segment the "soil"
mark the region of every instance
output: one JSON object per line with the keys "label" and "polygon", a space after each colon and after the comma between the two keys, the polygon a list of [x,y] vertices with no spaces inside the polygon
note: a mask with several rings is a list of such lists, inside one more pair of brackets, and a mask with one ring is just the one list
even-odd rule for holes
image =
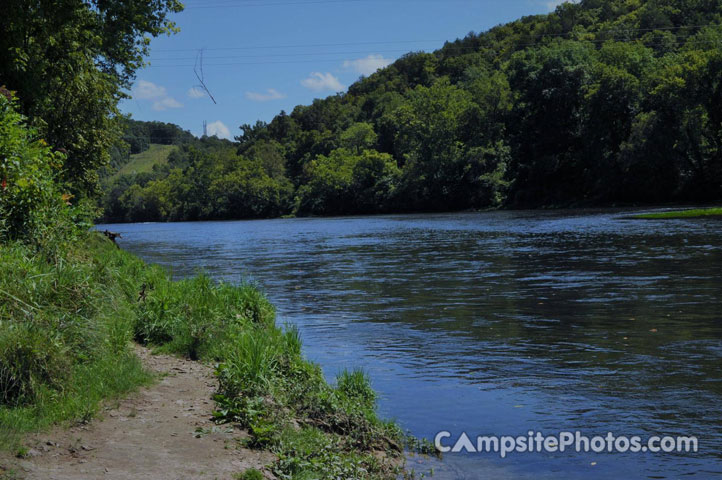
{"label": "soil", "polygon": [[[12,461],[17,476],[29,480],[101,479],[106,480],[146,479],[161,480],[210,479],[227,480],[250,468],[261,470],[275,459],[270,453],[242,448],[242,440],[248,436],[247,432],[225,425],[215,425],[211,420],[214,403],[211,398],[216,384],[210,367],[200,363],[164,355],[152,355],[146,348],[136,347],[139,356],[148,370],[159,376],[158,381],[151,386],[111,405],[107,405],[98,418],[85,425],[80,425],[31,436],[25,442],[28,449],[27,458]],[[272,479],[272,475],[264,471],[266,477]]]}

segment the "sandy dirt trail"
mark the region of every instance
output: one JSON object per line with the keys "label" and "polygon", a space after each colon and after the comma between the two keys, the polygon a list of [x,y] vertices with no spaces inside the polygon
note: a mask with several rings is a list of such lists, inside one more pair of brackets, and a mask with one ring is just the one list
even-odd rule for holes
{"label": "sandy dirt trail", "polygon": [[147,369],[161,376],[156,383],[106,408],[99,417],[88,424],[31,436],[26,442],[31,454],[25,459],[15,461],[15,469],[21,478],[32,480],[102,479],[107,480],[144,479],[163,480],[210,479],[227,480],[249,468],[261,468],[274,460],[270,454],[241,448],[239,443],[247,433],[227,426],[217,426],[210,420],[213,407],[212,396],[215,384],[211,368],[200,363],[162,355],[151,355],[148,350],[137,347],[138,353]]}

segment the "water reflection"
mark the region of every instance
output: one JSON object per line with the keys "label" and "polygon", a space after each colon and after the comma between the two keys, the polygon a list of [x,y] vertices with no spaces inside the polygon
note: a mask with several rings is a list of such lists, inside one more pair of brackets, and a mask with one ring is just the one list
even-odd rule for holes
{"label": "water reflection", "polygon": [[722,370],[722,233],[719,220],[630,221],[615,212],[495,212],[470,214],[135,225],[113,226],[125,236],[124,247],[183,276],[202,268],[217,278],[231,281],[254,280],[260,283],[279,308],[279,319],[300,325],[308,356],[321,364],[330,376],[345,366],[364,366],[382,395],[381,409],[418,435],[431,436],[440,430],[465,430],[472,434],[522,434],[531,429],[552,433],[578,429],[591,433],[700,435],[701,452],[696,455],[636,455],[534,454],[502,460],[487,456],[448,457],[437,469],[436,478],[539,478],[542,471],[550,478],[676,478],[685,474],[705,478],[722,471]]}

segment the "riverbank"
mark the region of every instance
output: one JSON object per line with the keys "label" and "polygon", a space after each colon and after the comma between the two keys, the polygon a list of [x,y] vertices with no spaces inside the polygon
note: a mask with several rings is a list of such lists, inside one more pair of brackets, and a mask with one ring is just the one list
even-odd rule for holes
{"label": "riverbank", "polygon": [[91,421],[107,399],[119,398],[154,380],[131,349],[132,341],[149,346],[157,353],[170,354],[216,366],[215,423],[248,431],[242,447],[271,453],[276,459],[264,468],[267,475],[279,478],[396,478],[403,460],[403,435],[395,424],[382,421],[376,414],[376,395],[362,371],[344,372],[329,386],[318,367],[302,358],[299,334],[293,327],[278,328],[273,307],[256,286],[216,284],[205,276],[174,282],[161,267],[145,265],[140,259],[118,249],[97,234],[83,234],[73,248],[50,256],[19,245],[0,246],[2,261],[0,323],[0,400],[1,449],[23,458],[31,450],[22,442],[28,434],[57,424],[76,425]]}
{"label": "riverbank", "polygon": [[722,218],[722,207],[716,207],[714,208],[709,208],[693,209],[652,213],[636,215],[631,218],[637,219],[673,219],[690,218],[713,217],[717,217]]}

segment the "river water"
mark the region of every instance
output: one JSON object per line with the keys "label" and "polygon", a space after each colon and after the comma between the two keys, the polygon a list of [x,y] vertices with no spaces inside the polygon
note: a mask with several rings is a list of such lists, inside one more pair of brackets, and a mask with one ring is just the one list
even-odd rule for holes
{"label": "river water", "polygon": [[722,222],[714,219],[651,221],[628,220],[622,211],[519,211],[503,212],[192,223],[115,225],[107,227],[123,233],[122,247],[151,262],[167,266],[179,278],[202,269],[221,281],[257,281],[278,308],[278,320],[300,326],[306,357],[320,364],[330,379],[345,367],[363,367],[380,395],[380,411],[416,435],[432,439],[438,431],[476,435],[527,435],[529,431],[551,434],[576,430],[587,436],[602,435],[693,435],[699,438],[699,453],[512,453],[502,460],[497,454],[446,454],[442,463],[413,458],[411,464],[420,472],[434,468],[434,479],[526,478],[710,478],[722,476]]}

